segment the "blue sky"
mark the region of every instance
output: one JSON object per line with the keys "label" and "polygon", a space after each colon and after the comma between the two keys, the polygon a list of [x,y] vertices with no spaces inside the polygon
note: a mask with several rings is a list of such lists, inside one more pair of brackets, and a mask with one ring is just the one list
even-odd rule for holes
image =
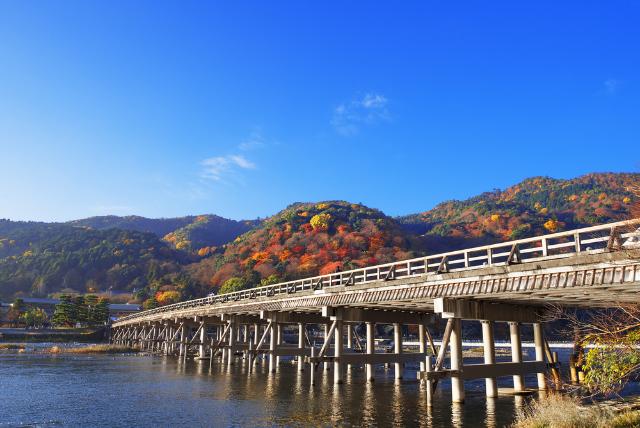
{"label": "blue sky", "polygon": [[567,178],[594,171],[638,171],[640,166],[640,5],[637,1],[351,2],[179,2],[0,1],[0,219],[63,220],[103,214],[136,214],[158,218],[210,212],[237,219],[271,215],[292,202],[338,199],[360,202],[394,215],[423,211],[446,199],[462,198],[538,175]]}

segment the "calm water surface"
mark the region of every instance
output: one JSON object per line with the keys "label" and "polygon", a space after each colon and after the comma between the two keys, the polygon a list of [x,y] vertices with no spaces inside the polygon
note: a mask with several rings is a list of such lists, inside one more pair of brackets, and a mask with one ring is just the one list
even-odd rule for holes
{"label": "calm water surface", "polygon": [[[246,364],[240,359],[230,368],[215,361],[210,372],[208,363],[189,361],[185,364],[172,357],[93,355],[89,356],[4,352],[0,354],[0,426],[174,426],[178,425],[226,427],[313,426],[430,426],[437,427],[458,426],[473,427],[490,426],[501,427],[511,424],[516,410],[524,404],[522,397],[504,396],[488,402],[484,396],[484,381],[467,382],[467,402],[462,406],[451,405],[449,382],[444,382],[438,389],[433,407],[427,407],[424,391],[415,379],[416,367],[407,366],[404,380],[397,384],[393,378],[393,370],[378,369],[374,385],[364,382],[364,370],[355,367],[347,374],[345,384],[337,386],[332,385],[333,373],[320,370],[316,373],[316,385],[310,386],[308,371],[298,373],[295,365],[285,362],[279,368],[278,375],[268,375],[265,362],[259,361],[252,375],[248,375]],[[536,385],[534,376],[527,378],[529,385]],[[508,378],[500,386],[511,386]]]}

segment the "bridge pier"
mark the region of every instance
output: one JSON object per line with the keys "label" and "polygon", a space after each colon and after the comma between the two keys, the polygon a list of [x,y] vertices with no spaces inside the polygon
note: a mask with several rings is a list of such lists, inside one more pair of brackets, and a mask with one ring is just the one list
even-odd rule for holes
{"label": "bridge pier", "polygon": [[[305,349],[305,333],[306,325],[303,323],[298,323],[298,349],[302,351]],[[297,358],[298,367],[298,371],[304,371],[304,357],[301,353]]]}
{"label": "bridge pier", "polygon": [[[367,355],[373,355],[375,352],[375,340],[374,342],[375,323],[371,322],[366,322],[366,351]],[[366,378],[368,382],[373,382],[375,377],[374,374],[374,366],[371,362],[365,363],[366,371]]]}
{"label": "bridge pier", "polygon": [[[535,355],[536,361],[543,362],[545,361],[544,352],[544,343],[543,326],[539,321],[538,323],[533,323],[533,331],[534,337]],[[545,373],[541,372],[537,372],[537,382],[539,390],[546,390],[547,386]]]}
{"label": "bridge pier", "polygon": [[276,371],[277,361],[277,357],[275,353],[277,345],[277,335],[275,331],[278,327],[277,326],[277,322],[272,322],[269,333],[269,373],[275,373]]}
{"label": "bridge pier", "polygon": [[462,340],[461,318],[453,318],[453,327],[451,331],[450,345],[450,361],[451,369],[455,374],[451,377],[452,397],[452,401],[455,403],[460,403],[464,402],[465,396],[464,381],[459,374],[463,369]]}
{"label": "bridge pier", "polygon": [[[482,320],[483,351],[484,357],[484,363],[492,365],[495,364],[495,352],[494,329],[494,325],[493,321],[487,320]],[[498,396],[497,381],[496,377],[485,378],[486,397],[493,398]]]}
{"label": "bridge pier", "polygon": [[[512,362],[517,363],[522,362],[522,357],[521,334],[520,323],[516,322],[508,322],[509,326],[511,347],[511,352]],[[524,391],[524,381],[523,376],[518,374],[513,376],[513,382],[514,392],[517,393]]]}
{"label": "bridge pier", "polygon": [[342,356],[343,350],[344,325],[342,319],[337,319],[336,324],[334,336],[335,341],[334,344],[334,357],[336,358],[334,364],[334,383],[339,384],[343,383],[343,366],[340,357]]}

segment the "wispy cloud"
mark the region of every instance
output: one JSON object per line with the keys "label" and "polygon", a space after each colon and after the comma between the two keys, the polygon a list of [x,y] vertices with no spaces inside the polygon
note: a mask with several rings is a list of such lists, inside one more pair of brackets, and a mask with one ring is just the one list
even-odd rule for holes
{"label": "wispy cloud", "polygon": [[202,169],[201,173],[201,177],[207,179],[215,181],[222,181],[228,177],[237,175],[239,170],[248,170],[255,169],[256,165],[242,155],[236,154],[213,157],[205,159],[201,162]]}
{"label": "wispy cloud", "polygon": [[260,132],[254,131],[250,135],[247,139],[243,141],[238,145],[238,149],[244,151],[248,151],[256,149],[263,148],[267,144],[264,137]]}
{"label": "wispy cloud", "polygon": [[621,85],[622,82],[620,80],[612,78],[608,78],[610,79],[605,80],[603,84],[604,88],[603,89],[603,93],[607,95],[613,95],[617,93],[620,89]]}
{"label": "wispy cloud", "polygon": [[388,100],[385,96],[375,93],[368,93],[363,96],[354,99],[349,102],[338,105],[334,110],[331,123],[339,134],[347,136],[357,134],[360,130],[362,126],[374,124],[382,120],[389,120],[389,114],[387,106]]}

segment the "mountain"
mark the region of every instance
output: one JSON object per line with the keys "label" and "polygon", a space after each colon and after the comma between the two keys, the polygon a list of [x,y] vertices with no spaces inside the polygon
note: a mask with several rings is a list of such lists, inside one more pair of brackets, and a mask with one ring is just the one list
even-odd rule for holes
{"label": "mountain", "polygon": [[182,265],[195,261],[189,255],[171,248],[154,234],[116,229],[101,230],[56,223],[16,222],[0,219],[0,297],[10,298],[17,294],[43,296],[61,291],[72,292],[104,292],[111,289],[120,291],[139,292],[157,283],[174,283],[177,287],[181,286],[185,296],[194,293],[188,288],[192,285],[181,275]]}
{"label": "mountain", "polygon": [[293,204],[264,221],[235,221],[212,215],[191,216],[171,219],[150,219],[142,217],[95,217],[64,223],[15,222],[0,219],[0,298],[10,299],[17,295],[42,296],[63,291],[126,292],[129,300],[146,301],[148,307],[203,295],[211,291],[223,291],[398,260],[427,253],[433,253],[629,218],[639,200],[630,189],[640,183],[640,174],[599,173],[567,180],[539,177],[530,178],[503,190],[495,190],[461,201],[446,201],[427,211],[396,218],[388,217],[381,211],[344,201]]}
{"label": "mountain", "polygon": [[445,202],[428,211],[397,218],[407,232],[424,235],[429,249],[446,251],[474,244],[481,244],[516,239],[547,233],[626,219],[631,216],[630,212],[635,199],[630,187],[640,182],[640,174],[612,173],[595,173],[568,180],[545,177],[530,178],[504,190],[494,190],[463,201],[454,200]]}
{"label": "mountain", "polygon": [[174,218],[165,218],[153,219],[137,216],[100,216],[71,221],[69,225],[88,227],[99,230],[105,230],[113,228],[152,233],[163,239],[176,249],[193,252],[197,252],[202,256],[207,255],[217,247],[231,241],[240,235],[248,231],[257,224],[258,220],[239,221],[228,219],[215,215],[200,215]]}
{"label": "mountain", "polygon": [[312,275],[322,274],[411,257],[415,243],[399,226],[396,221],[377,210],[343,201],[328,201],[317,203],[296,203],[267,219],[254,229],[240,236],[226,246],[223,252],[189,266],[187,270],[196,281],[209,284],[215,288],[219,287],[231,278],[235,278],[242,287],[266,282],[272,282]]}

